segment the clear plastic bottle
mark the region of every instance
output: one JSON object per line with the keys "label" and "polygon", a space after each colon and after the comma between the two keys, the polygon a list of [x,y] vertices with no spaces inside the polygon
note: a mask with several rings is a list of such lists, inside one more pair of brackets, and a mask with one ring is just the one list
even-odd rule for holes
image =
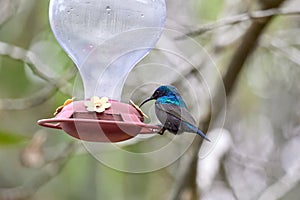
{"label": "clear plastic bottle", "polygon": [[49,14],[51,27],[57,40],[74,62],[78,68],[84,85],[85,93],[85,98],[89,98],[93,96],[106,96],[112,99],[120,100],[121,94],[126,77],[136,63],[140,61],[153,47],[159,38],[164,26],[166,15],[166,9],[165,0],[51,0]]}

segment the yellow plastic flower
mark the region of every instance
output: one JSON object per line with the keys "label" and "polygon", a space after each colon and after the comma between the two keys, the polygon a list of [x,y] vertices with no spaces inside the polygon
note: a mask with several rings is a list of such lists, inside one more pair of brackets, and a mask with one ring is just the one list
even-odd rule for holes
{"label": "yellow plastic flower", "polygon": [[141,114],[145,117],[148,118],[149,118],[141,109],[140,107],[135,104],[132,100],[130,100],[130,104]]}
{"label": "yellow plastic flower", "polygon": [[93,112],[101,113],[105,111],[105,109],[109,108],[110,106],[111,108],[111,103],[108,102],[108,98],[106,97],[98,98],[100,97],[95,96],[93,97],[88,101],[85,101],[84,104],[87,108],[88,111]]}
{"label": "yellow plastic flower", "polygon": [[73,98],[69,99],[66,100],[63,105],[59,106],[54,113],[54,116],[61,112],[62,109],[67,105],[73,102],[75,98],[74,96]]}

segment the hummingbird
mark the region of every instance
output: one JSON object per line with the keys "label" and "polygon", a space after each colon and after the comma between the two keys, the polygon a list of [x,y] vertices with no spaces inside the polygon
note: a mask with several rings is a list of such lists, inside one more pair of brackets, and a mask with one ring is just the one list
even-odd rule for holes
{"label": "hummingbird", "polygon": [[195,119],[192,116],[188,110],[186,104],[176,88],[170,85],[162,85],[155,90],[151,97],[145,100],[141,103],[140,107],[147,102],[152,100],[156,100],[155,105],[155,112],[158,119],[162,124],[162,129],[157,133],[163,135],[166,130],[174,134],[180,134],[184,132],[190,132],[195,133],[199,135],[206,140],[210,141],[202,131],[197,128]]}

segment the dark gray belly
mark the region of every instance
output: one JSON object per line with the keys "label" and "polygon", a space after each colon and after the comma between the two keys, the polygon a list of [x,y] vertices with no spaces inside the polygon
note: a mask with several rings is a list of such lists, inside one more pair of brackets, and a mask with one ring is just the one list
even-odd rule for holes
{"label": "dark gray belly", "polygon": [[159,109],[155,108],[156,115],[159,121],[160,121],[164,128],[165,128],[169,131],[174,134],[178,134],[182,133],[184,128],[184,124],[182,124],[182,120],[174,116],[163,111]]}

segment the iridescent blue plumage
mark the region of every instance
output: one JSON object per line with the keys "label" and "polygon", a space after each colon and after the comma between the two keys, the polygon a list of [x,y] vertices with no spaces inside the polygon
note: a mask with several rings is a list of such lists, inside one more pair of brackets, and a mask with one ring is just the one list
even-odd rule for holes
{"label": "iridescent blue plumage", "polygon": [[148,99],[142,102],[141,107],[145,103],[151,100],[156,100],[155,105],[155,110],[157,117],[162,124],[162,128],[159,133],[163,134],[165,130],[167,130],[174,134],[179,134],[183,132],[191,132],[196,133],[205,139],[210,141],[205,135],[204,133],[197,128],[196,123],[194,119],[187,109],[187,107],[184,101],[178,91],[174,86],[167,85],[163,85],[156,89],[152,96]]}

